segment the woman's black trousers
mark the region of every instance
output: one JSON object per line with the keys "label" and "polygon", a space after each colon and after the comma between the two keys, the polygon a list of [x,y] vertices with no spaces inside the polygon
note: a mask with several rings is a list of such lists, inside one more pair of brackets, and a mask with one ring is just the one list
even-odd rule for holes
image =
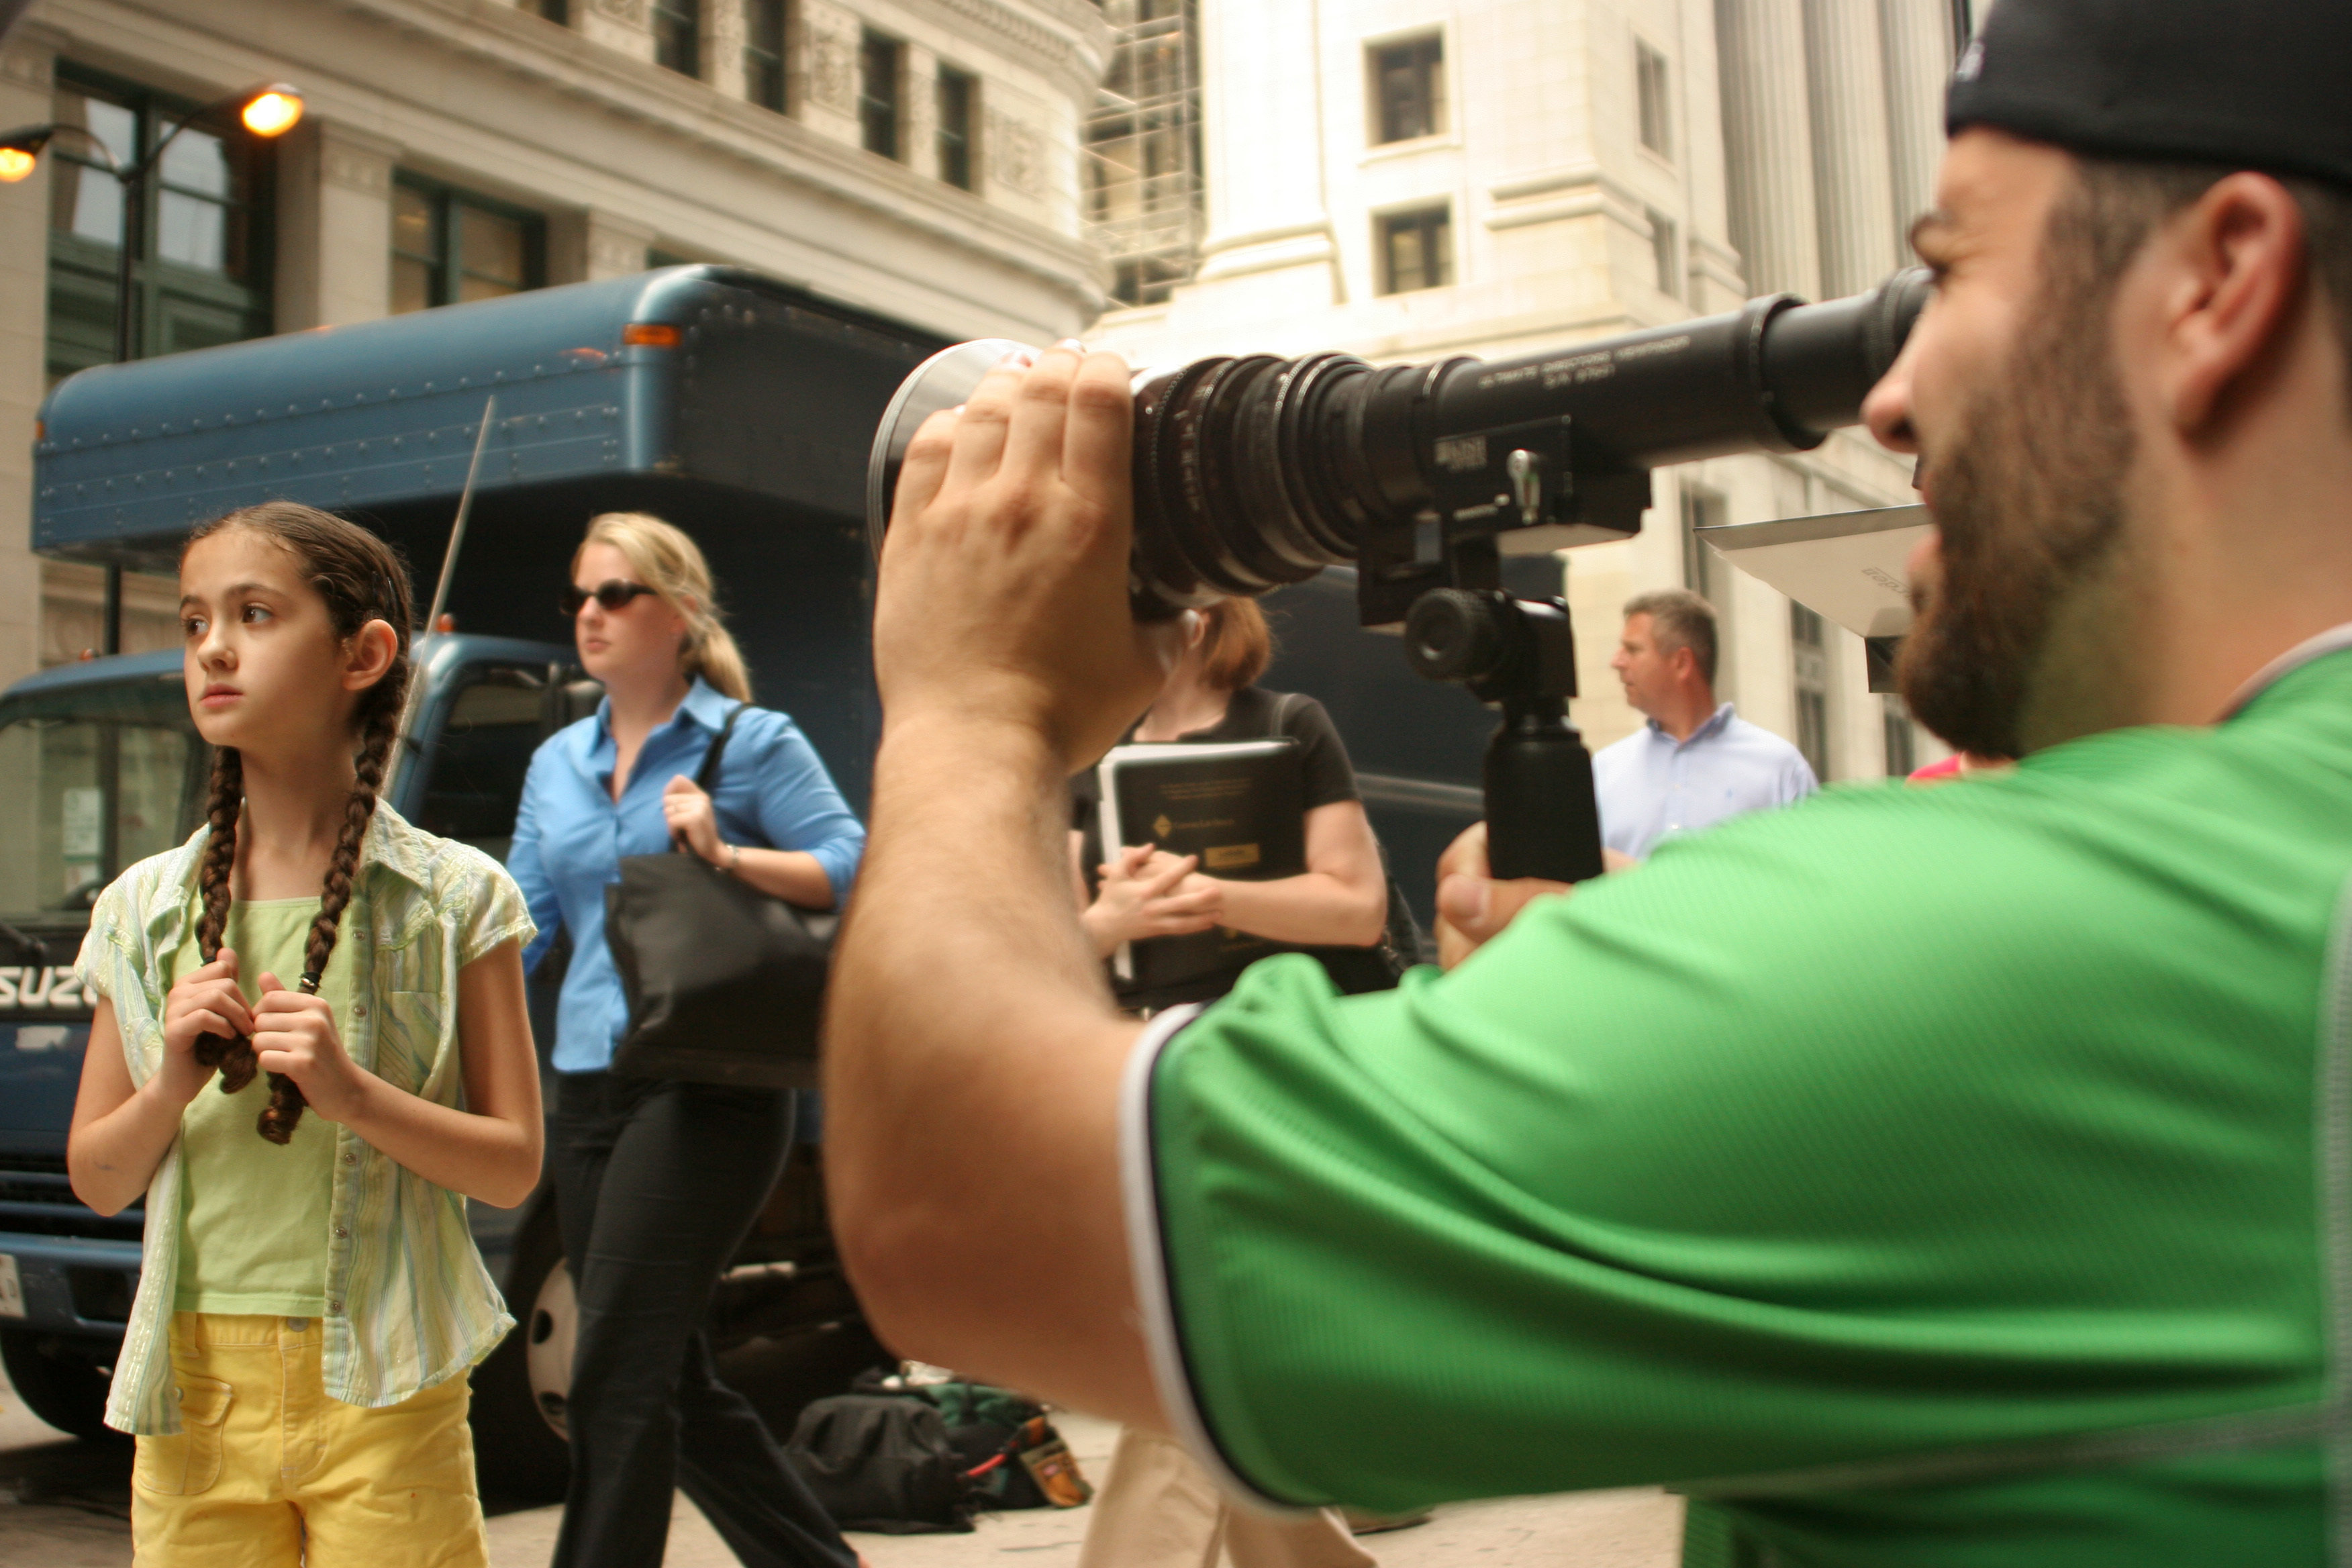
{"label": "woman's black trousers", "polygon": [[767,1199],[792,1145],[793,1092],[731,1089],[593,1073],[559,1074],[550,1151],[565,1255],[575,1281],[579,1309],[575,1356],[567,1408],[572,1472],[553,1568],[650,1568],[663,1560],[675,1489],[683,1489],[748,1568],[854,1568],[856,1557],[747,1400],[718,1380],[703,1325],[720,1273]]}

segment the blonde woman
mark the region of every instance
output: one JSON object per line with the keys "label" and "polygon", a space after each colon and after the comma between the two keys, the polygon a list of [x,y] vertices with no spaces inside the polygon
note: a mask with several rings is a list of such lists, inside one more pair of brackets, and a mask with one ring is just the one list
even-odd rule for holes
{"label": "blonde woman", "polygon": [[555,1105],[549,1152],[566,1257],[579,1292],[579,1328],[567,1410],[572,1481],[553,1563],[561,1568],[644,1568],[662,1561],[674,1489],[682,1487],[746,1563],[849,1566],[858,1561],[743,1398],[717,1380],[701,1324],[719,1277],[782,1168],[790,1145],[793,1094],[630,1078],[609,1070],[627,1012],[604,931],[604,891],[624,856],[661,853],[675,837],[695,853],[766,892],[812,909],[831,909],[847,894],[865,836],[814,750],[785,714],[749,707],[735,723],[710,795],[692,782],[716,733],[751,693],[742,658],[714,611],[712,578],[698,547],[676,526],[638,513],[597,516],[575,555],[563,605],[573,620],[581,666],[606,688],[597,713],[553,735],[532,759],[509,866],[541,929],[524,961],[535,967],[562,926],[573,943],[557,1016]]}

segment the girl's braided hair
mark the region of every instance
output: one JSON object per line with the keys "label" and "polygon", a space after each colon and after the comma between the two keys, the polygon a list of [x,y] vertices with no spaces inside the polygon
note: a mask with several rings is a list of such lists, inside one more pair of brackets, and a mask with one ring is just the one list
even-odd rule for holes
{"label": "girl's braided hair", "polygon": [[[274,500],[234,511],[195,529],[184,548],[234,528],[266,534],[291,554],[326,605],[337,637],[348,640],[372,620],[384,620],[398,636],[397,653],[385,675],[361,694],[352,720],[359,745],[354,783],[306,948],[302,990],[314,991],[333,951],[410,682],[411,599],[406,568],[397,553],[379,537],[338,517],[299,503]],[[215,959],[226,933],[243,793],[242,759],[235,747],[215,748],[207,815],[210,832],[198,868],[202,910],[195,931],[201,959],[207,963]],[[204,1036],[195,1043],[196,1060],[220,1069],[222,1092],[235,1094],[251,1083],[258,1064],[248,1038]],[[257,1119],[260,1136],[280,1145],[289,1142],[307,1102],[293,1079],[272,1072],[269,1102]]]}

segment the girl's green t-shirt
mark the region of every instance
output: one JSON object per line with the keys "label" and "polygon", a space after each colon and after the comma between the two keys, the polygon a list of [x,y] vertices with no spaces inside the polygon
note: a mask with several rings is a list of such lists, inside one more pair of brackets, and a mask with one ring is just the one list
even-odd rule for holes
{"label": "girl's green t-shirt", "polygon": [[[302,1114],[290,1142],[282,1147],[259,1137],[255,1125],[270,1095],[267,1074],[257,1074],[241,1093],[223,1094],[217,1077],[183,1110],[182,1249],[174,1310],[312,1317],[324,1315],[336,1128],[312,1110]],[[319,899],[238,901],[231,907],[225,945],[238,955],[238,987],[249,1004],[257,1004],[264,972],[293,988],[303,970],[308,933],[319,912]],[[326,966],[319,994],[332,1008],[339,1032],[347,1031],[352,994],[350,963],[341,942]],[[188,938],[174,955],[163,983],[166,988],[203,963],[194,935],[197,910],[190,910]]]}

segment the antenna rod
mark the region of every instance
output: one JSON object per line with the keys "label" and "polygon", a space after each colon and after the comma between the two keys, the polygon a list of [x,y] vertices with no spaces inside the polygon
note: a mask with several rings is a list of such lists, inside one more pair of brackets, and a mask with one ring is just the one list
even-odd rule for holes
{"label": "antenna rod", "polygon": [[387,786],[396,780],[404,751],[407,748],[422,707],[425,662],[424,651],[425,641],[438,635],[439,623],[446,606],[455,568],[465,534],[487,441],[495,422],[496,397],[494,394],[488,398],[442,564],[421,637],[416,641],[410,684],[384,774]]}

